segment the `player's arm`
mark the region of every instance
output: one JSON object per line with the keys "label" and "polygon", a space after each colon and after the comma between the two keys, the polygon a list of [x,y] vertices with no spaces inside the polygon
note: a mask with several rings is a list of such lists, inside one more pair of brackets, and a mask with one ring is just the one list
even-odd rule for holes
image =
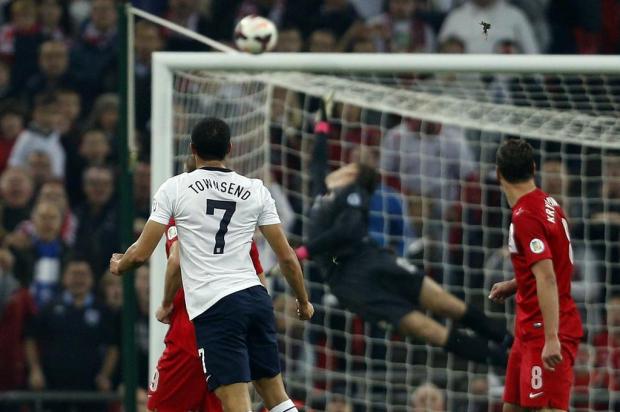
{"label": "player's arm", "polygon": [[156,317],[158,321],[166,324],[170,324],[170,315],[173,309],[173,304],[174,298],[178,290],[182,287],[182,283],[180,261],[178,241],[174,241],[170,246],[169,255],[166,266],[164,285],[164,294],[161,305],[156,312]]}
{"label": "player's arm", "polygon": [[136,268],[142,265],[149,259],[164,233],[166,229],[166,225],[154,221],[150,219],[147,222],[138,240],[128,248],[124,254],[114,254],[110,261],[110,271],[114,274],[118,275]]}
{"label": "player's arm", "polygon": [[170,247],[169,257],[167,261],[165,276],[164,291],[162,306],[166,307],[172,305],[175,296],[177,292],[182,286],[180,261],[178,241],[175,241]]}
{"label": "player's arm", "polygon": [[559,329],[559,300],[555,273],[551,259],[545,259],[537,262],[530,268],[536,279],[537,296],[543,319],[545,338],[545,344],[542,355],[543,364],[546,369],[553,370],[562,361],[561,346],[558,335]]}
{"label": "player's arm", "polygon": [[306,320],[311,318],[314,312],[314,309],[309,301],[309,297],[304,284],[303,275],[300,264],[295,253],[288,243],[280,224],[260,225],[260,229],[263,235],[268,242],[277,257],[280,268],[288,283],[295,293],[298,303],[298,312],[301,319]]}

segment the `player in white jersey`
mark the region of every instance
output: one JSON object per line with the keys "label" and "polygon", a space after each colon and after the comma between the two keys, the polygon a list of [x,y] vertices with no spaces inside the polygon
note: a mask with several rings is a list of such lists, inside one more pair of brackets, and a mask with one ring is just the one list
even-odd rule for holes
{"label": "player in white jersey", "polygon": [[300,265],[283,232],[272,197],[260,180],[246,178],[225,167],[223,161],[231,149],[229,127],[223,120],[208,117],[192,129],[191,150],[196,160],[197,170],[169,178],[159,189],[154,198],[151,216],[138,240],[123,254],[113,254],[110,263],[111,273],[120,274],[146,262],[164,233],[170,217],[175,219],[178,233],[182,278],[189,316],[195,325],[198,350],[209,387],[220,399],[225,412],[247,412],[252,409],[246,382],[252,381],[270,412],[296,412],[296,408],[285,392],[280,372],[273,308],[268,292],[259,282],[249,255],[253,234],[258,226],[277,256],[282,271],[297,297],[299,318],[306,320],[312,317],[314,310],[309,302]]}

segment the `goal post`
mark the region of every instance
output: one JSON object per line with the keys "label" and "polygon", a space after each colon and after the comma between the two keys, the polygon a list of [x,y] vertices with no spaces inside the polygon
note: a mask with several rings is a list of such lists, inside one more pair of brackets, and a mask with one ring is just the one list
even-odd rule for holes
{"label": "goal post", "polygon": [[[331,94],[337,108],[330,118],[335,130],[330,136],[326,155],[329,170],[354,160],[374,161],[383,174],[380,212],[373,236],[472,304],[483,306],[490,316],[506,317],[504,310],[483,299],[491,281],[505,278],[510,270],[503,247],[507,233],[507,209],[498,196],[492,174],[495,148],[502,139],[521,136],[534,144],[544,187],[555,189],[574,210],[575,231],[592,232],[595,212],[608,212],[610,201],[595,189],[615,184],[620,165],[620,56],[340,54],[292,54],[268,53],[263,55],[160,52],[153,55],[151,177],[153,194],[166,179],[182,171],[192,125],[206,115],[219,116],[231,124],[234,151],[230,159],[232,169],[264,179],[283,202],[279,210],[293,238],[303,239],[312,198],[310,165],[314,164],[314,138],[311,132],[318,99]],[[503,377],[484,379],[486,369],[465,363],[417,341],[394,337],[392,331],[365,324],[353,314],[341,308],[311,266],[307,268],[309,285],[317,307],[317,319],[303,327],[286,310],[292,301],[278,279],[273,280],[285,379],[291,392],[314,410],[321,410],[334,393],[342,394],[354,405],[373,410],[404,411],[412,401],[414,387],[427,380],[440,385],[450,411],[484,404],[491,410]],[[619,265],[611,260],[609,231],[602,230],[600,239],[588,234],[577,235],[575,257],[581,278],[573,284],[591,337],[604,330],[605,296],[611,296]],[[154,313],[161,301],[166,260],[162,243],[151,258],[151,296],[150,361],[151,372],[162,350],[166,327],[155,320]],[[596,388],[587,383],[585,395],[576,394],[579,409],[590,411],[602,403],[620,402],[620,393],[610,391],[595,399]],[[589,375],[598,371],[592,362],[581,366]],[[595,351],[590,336],[584,351]]]}

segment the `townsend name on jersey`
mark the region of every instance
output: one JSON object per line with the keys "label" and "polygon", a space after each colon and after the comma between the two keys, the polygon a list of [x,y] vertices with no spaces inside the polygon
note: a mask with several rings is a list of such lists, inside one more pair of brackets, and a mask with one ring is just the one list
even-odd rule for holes
{"label": "townsend name on jersey", "polygon": [[250,190],[233,182],[221,181],[217,181],[212,179],[205,178],[197,180],[187,187],[196,193],[203,192],[206,190],[218,191],[222,193],[227,193],[235,196],[243,200],[247,200],[251,195]]}

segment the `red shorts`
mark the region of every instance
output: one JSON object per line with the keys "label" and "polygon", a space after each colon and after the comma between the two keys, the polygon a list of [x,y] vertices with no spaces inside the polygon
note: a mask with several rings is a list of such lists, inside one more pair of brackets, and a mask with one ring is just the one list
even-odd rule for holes
{"label": "red shorts", "polygon": [[550,408],[568,411],[571,391],[574,379],[573,367],[579,344],[578,340],[561,340],[563,361],[552,371],[544,369],[541,356],[544,344],[544,337],[524,341],[516,339],[511,349],[506,376],[504,395],[504,402],[525,408],[532,409]]}
{"label": "red shorts", "polygon": [[149,410],[159,412],[222,412],[220,401],[213,392],[208,391],[207,384],[198,355],[193,356],[181,349],[171,346],[167,346],[159,360],[155,374],[149,388],[147,406]]}

